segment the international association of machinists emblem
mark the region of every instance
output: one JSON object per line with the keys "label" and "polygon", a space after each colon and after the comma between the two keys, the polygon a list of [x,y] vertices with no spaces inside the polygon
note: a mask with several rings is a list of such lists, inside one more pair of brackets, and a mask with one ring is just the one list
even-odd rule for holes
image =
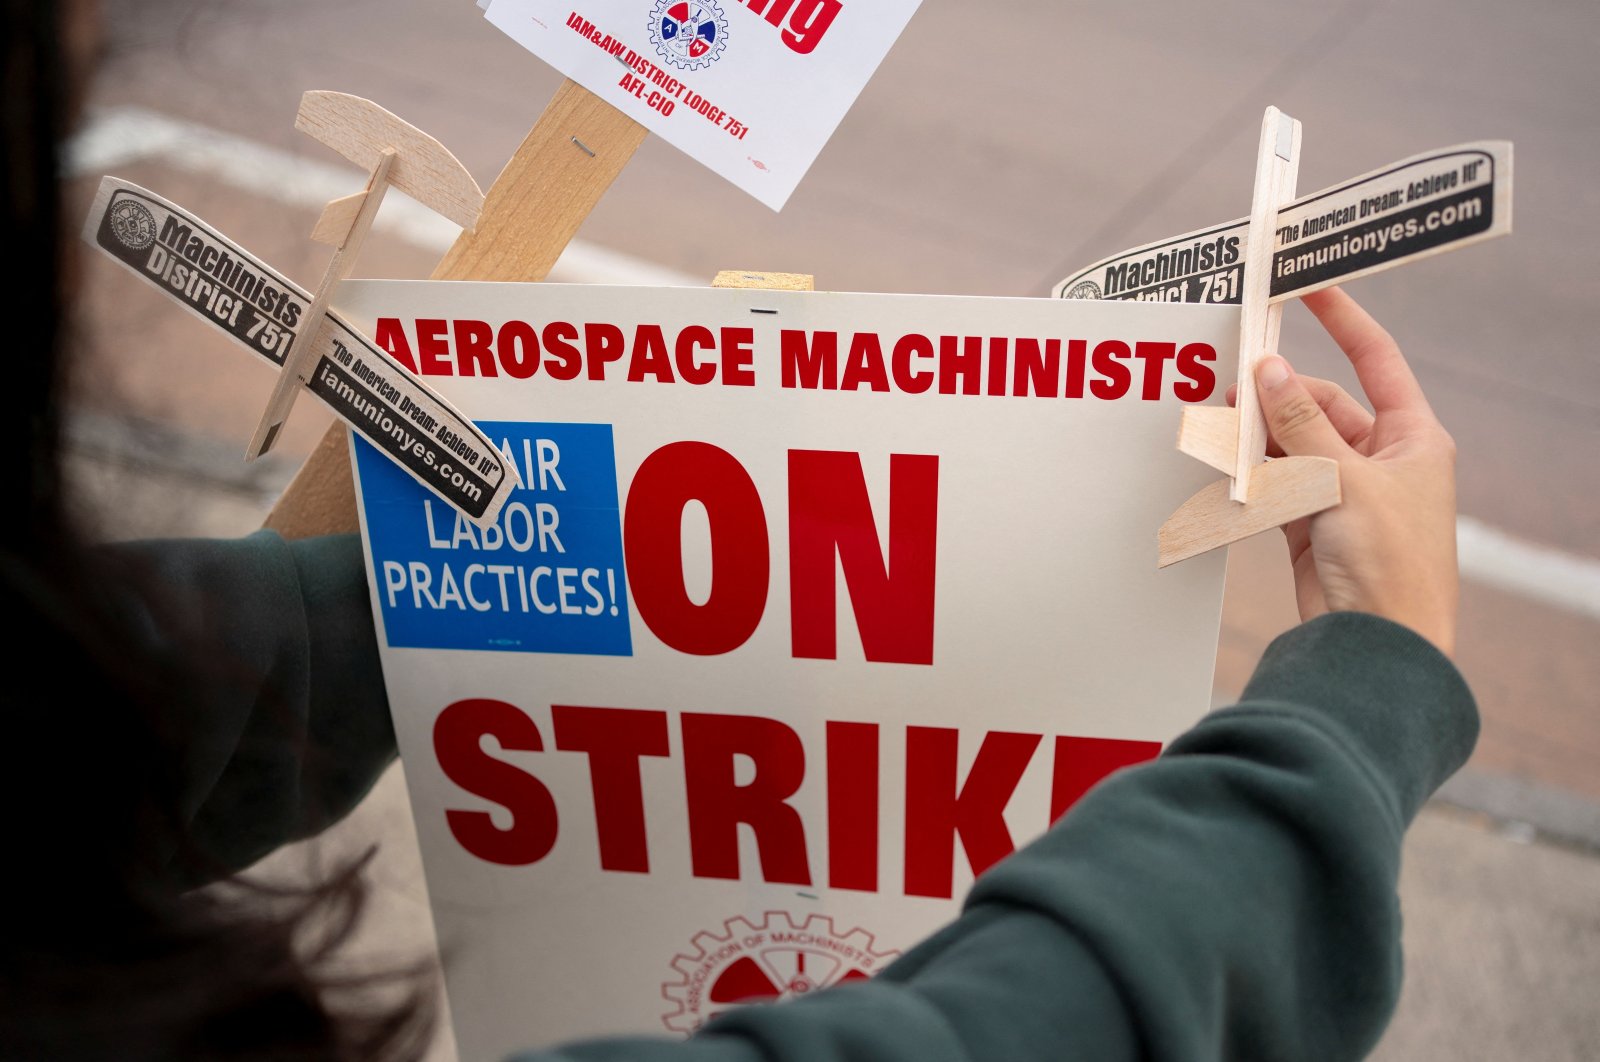
{"label": "international association of machinists emblem", "polygon": [[1084,280],[1066,292],[1063,297],[1068,299],[1095,300],[1103,298],[1102,289],[1092,280]]}
{"label": "international association of machinists emblem", "polygon": [[726,45],[727,23],[721,8],[714,0],[656,0],[648,28],[651,40],[661,57],[670,65],[686,70],[708,67],[720,57]]}
{"label": "international association of machinists emblem", "polygon": [[154,216],[145,206],[130,198],[122,198],[112,204],[108,213],[108,223],[114,236],[125,246],[133,250],[142,250],[150,245],[156,237],[156,224]]}
{"label": "international association of machinists emblem", "polygon": [[756,921],[739,915],[725,921],[720,930],[706,930],[693,935],[690,951],[676,955],[670,964],[676,976],[662,985],[662,998],[672,1005],[661,1019],[668,1030],[688,1034],[718,1014],[742,1005],[798,997],[820,989],[870,978],[900,954],[897,950],[879,949],[873,935],[858,927],[840,933],[829,916],[814,914],[801,920],[783,911],[768,911]]}

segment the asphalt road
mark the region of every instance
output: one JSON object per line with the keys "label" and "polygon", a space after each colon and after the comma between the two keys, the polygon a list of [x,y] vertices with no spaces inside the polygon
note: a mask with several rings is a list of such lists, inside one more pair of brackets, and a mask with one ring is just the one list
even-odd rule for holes
{"label": "asphalt road", "polygon": [[[1122,248],[1246,214],[1260,108],[1273,102],[1305,123],[1300,188],[1308,191],[1428,148],[1492,137],[1516,141],[1515,235],[1358,282],[1349,289],[1397,335],[1459,448],[1461,510],[1529,546],[1555,550],[1582,587],[1600,568],[1600,360],[1593,356],[1600,279],[1599,70],[1592,60],[1600,9],[1588,1],[1277,4],[1228,0],[1095,6],[1016,2],[969,6],[927,0],[782,214],[774,214],[659,140],[649,139],[579,234],[584,242],[699,278],[730,267],[812,272],[826,289],[1042,296],[1067,271]],[[1464,802],[1579,844],[1528,860],[1492,827],[1446,815],[1430,826],[1408,888],[1422,890],[1438,964],[1500,962],[1507,976],[1484,982],[1481,1000],[1421,977],[1433,995],[1390,1058],[1505,1057],[1476,1048],[1500,1042],[1531,1058],[1584,1058],[1600,1053],[1594,1010],[1570,990],[1600,974],[1600,876],[1583,846],[1600,843],[1600,601],[1579,608],[1510,588],[1494,573],[1531,555],[1494,551],[1466,584],[1459,657],[1485,712],[1484,740],[1453,792]],[[486,188],[559,83],[559,76],[482,22],[467,0],[108,2],[108,53],[92,99],[92,122],[137,108],[328,166],[333,155],[291,129],[302,90],[330,87],[372,98],[445,140]],[[88,444],[82,467],[102,498],[118,498],[111,533],[166,530],[228,533],[250,527],[288,463],[243,476],[232,470],[272,380],[106,263],[84,260],[85,348],[78,408],[122,443]],[[184,203],[309,285],[319,276],[326,251],[304,239],[316,211],[263,186],[247,192],[171,151],[153,150],[111,170]],[[1269,535],[1234,550],[1216,689],[1220,699],[1238,690],[1265,641],[1294,620],[1280,543]],[[423,242],[380,231],[357,269],[363,276],[425,276],[437,254]],[[1282,346],[1300,370],[1355,383],[1303,310],[1290,308]],[[289,464],[320,436],[326,415],[301,402],[282,447]],[[140,457],[141,478],[117,463],[131,422],[166,425]],[[1469,912],[1490,956],[1456,950],[1449,911]],[[1499,889],[1457,897],[1449,868],[1478,868]],[[1549,866],[1550,892],[1522,894],[1515,865]],[[1541,929],[1530,937],[1508,913],[1525,907]],[[73,185],[85,203],[96,172]]]}

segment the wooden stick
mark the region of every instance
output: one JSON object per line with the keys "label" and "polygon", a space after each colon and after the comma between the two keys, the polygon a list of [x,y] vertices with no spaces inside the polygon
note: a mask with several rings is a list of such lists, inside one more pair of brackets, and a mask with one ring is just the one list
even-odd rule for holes
{"label": "wooden stick", "polygon": [[1162,526],[1158,535],[1158,567],[1164,567],[1338,504],[1340,492],[1337,462],[1328,458],[1301,456],[1267,461],[1255,470],[1255,483],[1250,501],[1242,506],[1227,499],[1228,479],[1219,479],[1192,496]]}
{"label": "wooden stick", "polygon": [[397,157],[390,175],[391,184],[467,230],[473,229],[483,208],[484,195],[467,170],[439,141],[368,99],[338,92],[315,90],[304,93],[294,127],[327,145],[363,169],[371,170],[383,150],[393,150]]}
{"label": "wooden stick", "polygon": [[[647,130],[569,79],[561,87],[490,189],[475,231],[464,232],[434,271],[431,279],[459,280],[539,281],[544,278],[568,243],[643,140]],[[334,424],[264,521],[266,526],[289,538],[356,530],[358,523],[344,425]]]}
{"label": "wooden stick", "polygon": [[1177,444],[1179,451],[1204,463],[1226,474],[1231,474],[1234,467],[1239,435],[1238,412],[1234,408],[1210,406],[1188,406],[1183,409]]}
{"label": "wooden stick", "polygon": [[1273,252],[1276,244],[1275,221],[1280,206],[1292,200],[1297,179],[1301,125],[1274,107],[1268,107],[1263,117],[1256,168],[1251,214],[1246,240],[1236,407],[1240,412],[1238,441],[1229,496],[1236,503],[1248,500],[1252,470],[1265,461],[1266,425],[1255,390],[1254,371],[1261,358],[1276,351],[1282,311],[1281,305],[1269,305]]}
{"label": "wooden stick", "polygon": [[1277,350],[1282,307],[1268,304],[1276,236],[1273,226],[1279,207],[1293,199],[1297,176],[1301,125],[1270,106],[1263,118],[1246,252],[1236,408],[1190,407],[1184,410],[1178,438],[1178,450],[1230,475],[1193,495],[1163,523],[1158,535],[1158,567],[1163,567],[1339,504],[1340,494],[1337,462],[1306,456],[1265,460],[1266,423],[1254,385],[1254,369],[1260,358]]}
{"label": "wooden stick", "polygon": [[316,242],[339,246],[350,229],[366,197],[366,192],[362,191],[327,203],[321,215],[312,230],[311,237]]}
{"label": "wooden stick", "polygon": [[478,229],[459,238],[431,275],[434,280],[542,281],[646,136],[645,128],[570,79],[564,83],[490,189]]}
{"label": "wooden stick", "polygon": [[388,185],[388,175],[396,157],[395,151],[387,149],[379,155],[353,220],[330,260],[313,302],[288,353],[273,390],[246,451],[245,460],[252,461],[271,449],[312,369],[316,338],[327,316],[333,290],[348,274],[370,230]]}
{"label": "wooden stick", "polygon": [[246,452],[247,462],[271,449],[311,369],[310,353],[327,314],[333,288],[348,274],[390,183],[469,231],[476,226],[484,205],[484,195],[467,170],[442,144],[372,101],[344,93],[315,90],[303,94],[295,126],[373,173],[364,192],[328,202],[312,233],[312,239],[338,247],[294,345]]}

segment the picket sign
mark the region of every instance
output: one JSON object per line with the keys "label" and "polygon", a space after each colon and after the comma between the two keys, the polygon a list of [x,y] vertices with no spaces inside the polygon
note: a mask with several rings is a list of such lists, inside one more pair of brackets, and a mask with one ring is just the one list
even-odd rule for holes
{"label": "picket sign", "polygon": [[1255,368],[1261,359],[1277,351],[1283,304],[1270,302],[1273,229],[1280,208],[1295,199],[1302,124],[1270,106],[1263,116],[1245,258],[1236,407],[1184,409],[1177,449],[1228,474],[1230,478],[1207,487],[1182,504],[1158,531],[1158,565],[1164,567],[1339,504],[1340,498],[1337,463],[1331,459],[1307,456],[1282,457],[1269,463],[1265,457],[1267,430],[1255,387]]}
{"label": "picket sign", "polygon": [[[542,281],[574,235],[644,139],[646,129],[575,82],[565,81],[485,196],[476,226],[463,232],[432,273],[431,280]],[[358,530],[353,480],[344,431],[336,424],[329,429],[266,518],[265,525],[289,538]]]}
{"label": "picket sign", "polygon": [[748,998],[782,999],[869,974],[954,915],[975,875],[1043,830],[1107,772],[1152,756],[1208,705],[1223,584],[1220,554],[1161,572],[1150,562],[1149,535],[1176,500],[1202,488],[1211,473],[1171,451],[1170,428],[1184,403],[1215,401],[1234,374],[1237,308],[1069,305],[1053,300],[810,292],[807,280],[734,271],[710,289],[350,280],[338,308],[474,416],[525,482],[489,533],[467,528],[363,446],[355,449],[375,625],[463,1058],[494,1058],[561,1038],[690,1030]]}
{"label": "picket sign", "polygon": [[[691,982],[702,973],[693,967],[692,944],[703,944],[720,924],[699,906],[674,906],[692,896],[704,897],[718,918],[729,916],[721,932],[741,931],[740,947],[761,936],[780,945],[778,950],[807,966],[816,984],[868,974],[892,957],[893,948],[925,934],[952,914],[958,901],[948,894],[962,884],[964,867],[957,852],[931,860],[957,875],[952,886],[913,886],[927,895],[903,895],[886,880],[883,893],[849,887],[837,908],[770,882],[708,879],[690,874],[685,849],[668,847],[652,854],[656,877],[640,882],[636,872],[583,870],[571,847],[557,854],[571,876],[537,889],[512,889],[512,884],[542,873],[543,866],[500,868],[438,836],[445,823],[462,821],[458,789],[448,799],[440,797],[437,756],[478,749],[482,734],[475,711],[518,712],[522,704],[535,711],[565,763],[574,755],[559,748],[573,739],[544,721],[545,705],[563,705],[563,721],[578,718],[585,705],[606,704],[614,725],[625,739],[640,719],[656,719],[659,705],[672,704],[674,725],[692,727],[680,761],[651,759],[650,775],[659,786],[662,766],[701,787],[705,768],[690,769],[686,757],[706,755],[707,741],[724,742],[729,736],[705,728],[760,727],[782,733],[792,724],[812,742],[810,803],[823,788],[834,794],[836,807],[831,815],[807,804],[814,845],[824,836],[835,837],[834,845],[876,849],[879,824],[876,808],[858,807],[846,799],[866,783],[852,782],[878,774],[877,736],[881,726],[889,772],[900,771],[898,742],[946,742],[963,732],[967,750],[982,747],[980,779],[1013,766],[1021,745],[1045,747],[1015,800],[1038,818],[1018,828],[1033,831],[1045,821],[1042,809],[1058,812],[1095,779],[1115,768],[1153,755],[1163,737],[1177,731],[1202,701],[1214,651],[1214,616],[1221,587],[1218,567],[1201,564],[1197,569],[1162,578],[1163,592],[1191,605],[1185,610],[1147,609],[1153,627],[1127,631],[1116,640],[1118,648],[1137,646],[1145,636],[1163,645],[1163,667],[1146,670],[1162,676],[1160,691],[1148,690],[1136,679],[1138,694],[1128,700],[1157,704],[1166,715],[1134,725],[1105,705],[1116,699],[1084,697],[1106,716],[1081,718],[1075,731],[1055,734],[1049,742],[1031,736],[1013,737],[1008,732],[1032,729],[1018,718],[1013,725],[991,727],[1007,732],[989,736],[969,710],[979,694],[944,695],[952,704],[918,711],[913,727],[895,718],[872,723],[861,717],[825,720],[819,710],[807,709],[810,724],[783,723],[783,703],[740,700],[749,683],[713,663],[710,670],[700,670],[702,658],[647,644],[635,659],[640,673],[648,671],[655,698],[617,676],[629,668],[624,661],[600,671],[577,658],[548,657],[530,672],[519,671],[511,653],[474,653],[470,664],[418,655],[430,650],[397,647],[392,631],[383,639],[386,673],[407,758],[407,779],[414,806],[432,811],[418,820],[430,858],[430,888],[439,906],[435,913],[446,948],[460,948],[448,974],[464,1056],[489,1057],[528,1043],[530,1037],[584,1036],[611,1029],[690,1031],[713,1009],[709,1001],[665,995],[674,972]],[[580,225],[644,138],[645,129],[575,83],[564,84],[486,196],[482,213],[473,231],[464,232],[433,273],[433,280],[524,281],[542,280]],[[350,460],[343,432],[330,431],[269,516],[268,525],[289,536],[358,529]],[[563,940],[550,954],[561,954],[587,939],[594,963],[612,963],[604,992],[578,962],[564,963],[560,983],[538,978],[539,1012],[506,1005],[531,974],[521,967],[502,967],[507,955],[532,940],[521,907],[538,902],[558,907]],[[807,681],[839,684],[841,689],[812,695],[796,692],[778,700],[785,703],[813,696],[819,704],[842,705],[846,686],[865,704],[877,703],[872,684],[927,683],[919,668],[865,662],[840,665],[841,678],[824,668]],[[813,288],[810,276],[733,270],[718,275],[713,287],[807,292]],[[637,906],[630,898],[647,885],[663,912],[676,911],[675,918],[655,918],[646,937],[638,936],[640,927],[618,915]],[[453,891],[459,889],[511,889],[517,897],[509,906],[475,901],[464,910]],[[683,828],[672,802],[656,804],[668,795],[651,789],[651,819],[670,831]],[[564,813],[581,822],[584,787],[559,786],[552,778]],[[885,813],[884,846],[897,850],[908,843],[898,837],[901,826],[895,816]],[[784,685],[796,688],[795,674],[812,670],[805,660],[783,664]],[[842,846],[829,885],[846,881],[851,865]],[[430,699],[451,680],[464,687],[445,699],[458,707],[442,713],[445,702]],[[973,666],[962,672],[988,690],[988,668]],[[616,948],[634,948],[640,953],[626,966],[617,966]],[[949,636],[952,647],[978,644],[964,629]],[[931,770],[931,753],[920,746],[915,761],[917,771]],[[1205,335],[1226,356],[1226,328]],[[392,570],[386,564],[372,574],[374,587],[384,587]],[[362,464],[362,487],[370,493],[375,469]],[[968,858],[991,858],[999,848],[981,845]],[[755,900],[733,901],[740,892],[755,897],[758,891],[767,907],[749,907]],[[518,418],[564,420],[574,414],[547,418],[535,407]],[[881,941],[854,927],[870,923],[884,931]],[[774,667],[790,654],[779,650],[776,661],[761,657],[760,668]],[[1117,658],[1110,645],[1091,655],[1103,660]],[[1182,612],[1182,635],[1172,633],[1174,613]],[[1142,527],[1155,523],[1154,508],[1136,522]],[[1071,697],[1045,696],[1050,704],[1073,704]],[[579,674],[592,672],[581,687],[567,687]],[[814,932],[826,938],[814,946],[803,943]],[[997,767],[995,757],[1002,746],[1010,757]],[[983,522],[983,514],[975,509],[964,520]],[[458,879],[458,865],[464,861],[473,869]],[[606,712],[588,712],[582,718],[607,719]],[[1021,548],[1019,556],[1037,556],[1034,546]],[[1135,599],[1119,583],[1118,599]],[[485,977],[489,969],[502,969],[502,977]],[[1097,630],[1107,626],[1101,617],[1089,625]],[[853,833],[845,819],[863,823]],[[608,992],[618,997],[614,1004],[603,1003]],[[837,965],[842,954],[852,956],[849,964]],[[545,678],[564,675],[554,687]],[[1021,666],[1006,669],[1009,674],[1021,675]],[[816,777],[832,763],[832,775]],[[468,810],[467,819],[488,817]],[[1070,608],[1064,598],[1051,607]],[[585,1006],[569,996],[589,997]],[[775,622],[781,622],[782,610],[774,608]],[[834,742],[827,751],[813,743]],[[615,983],[627,971],[626,987]],[[982,787],[972,783],[972,800]],[[435,744],[443,735],[444,754]],[[480,805],[469,795],[469,808]],[[604,760],[604,748],[594,754]]]}
{"label": "picket sign", "polygon": [[774,210],[780,211],[922,1],[878,0],[869,4],[828,0],[749,0],[739,3],[675,0],[620,4],[597,0],[497,0],[484,6],[485,20],[545,63],[580,84],[670,144]]}

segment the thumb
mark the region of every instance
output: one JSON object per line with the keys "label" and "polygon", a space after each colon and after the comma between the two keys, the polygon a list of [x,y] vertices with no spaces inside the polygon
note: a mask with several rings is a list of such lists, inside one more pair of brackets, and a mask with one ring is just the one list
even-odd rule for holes
{"label": "thumb", "polygon": [[1271,436],[1287,455],[1306,455],[1339,458],[1347,454],[1349,449],[1320,406],[1282,357],[1272,355],[1262,359],[1256,367],[1257,392]]}

